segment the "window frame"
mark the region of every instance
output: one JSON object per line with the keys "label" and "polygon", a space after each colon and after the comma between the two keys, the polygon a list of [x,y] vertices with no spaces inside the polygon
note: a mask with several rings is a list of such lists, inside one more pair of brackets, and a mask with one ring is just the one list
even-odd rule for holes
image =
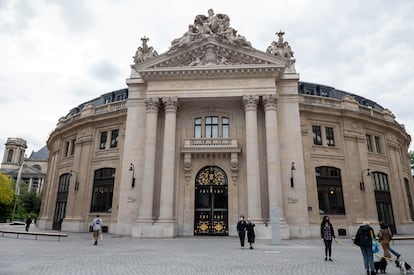
{"label": "window frame", "polygon": [[[316,145],[323,145],[322,139],[322,135],[321,126],[319,125],[312,125],[313,140],[313,144]],[[319,141],[318,139],[319,137]]]}

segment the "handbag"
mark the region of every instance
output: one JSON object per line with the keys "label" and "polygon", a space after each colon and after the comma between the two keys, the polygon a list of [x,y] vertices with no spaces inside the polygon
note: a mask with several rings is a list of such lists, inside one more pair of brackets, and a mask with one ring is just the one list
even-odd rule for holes
{"label": "handbag", "polygon": [[370,231],[372,242],[372,252],[374,253],[378,253],[380,251],[379,248],[376,238],[373,234],[372,230]]}

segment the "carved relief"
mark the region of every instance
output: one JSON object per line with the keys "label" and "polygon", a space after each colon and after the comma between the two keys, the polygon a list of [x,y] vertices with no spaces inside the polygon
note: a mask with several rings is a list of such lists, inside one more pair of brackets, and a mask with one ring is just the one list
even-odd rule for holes
{"label": "carved relief", "polygon": [[177,49],[185,47],[191,44],[203,41],[210,37],[213,37],[222,42],[247,48],[252,48],[251,43],[243,36],[238,34],[236,30],[230,27],[230,20],[229,16],[222,14],[215,14],[213,10],[209,8],[208,12],[208,16],[198,15],[195,17],[194,24],[189,24],[187,32],[184,33],[182,37],[175,39],[171,42],[171,46],[168,53],[174,53]]}
{"label": "carved relief", "polygon": [[134,63],[135,65],[139,64],[145,61],[146,60],[156,56],[158,56],[157,50],[156,52],[153,48],[154,47],[148,47],[147,42],[150,39],[145,37],[141,38],[142,43],[142,47],[138,47],[136,52],[135,55],[134,57],[133,55]]}
{"label": "carved relief", "polygon": [[291,48],[288,42],[284,41],[283,40],[283,36],[285,33],[281,31],[275,34],[278,36],[278,41],[273,41],[266,51],[267,52],[273,55],[279,56],[290,59],[294,57],[293,55],[294,53]]}
{"label": "carved relief", "polygon": [[265,111],[270,110],[276,110],[277,106],[277,100],[276,96],[272,95],[263,95],[262,98],[263,104]]}
{"label": "carved relief", "polygon": [[166,98],[161,99],[163,100],[164,108],[165,112],[177,112],[178,108],[178,99],[175,97],[172,98],[170,97]]}
{"label": "carved relief", "polygon": [[248,96],[243,96],[243,104],[245,108],[245,111],[252,110],[256,111],[259,101],[259,97],[257,96],[250,95]]}
{"label": "carved relief", "polygon": [[159,100],[157,99],[149,98],[145,100],[146,109],[148,113],[150,112],[157,113],[159,109]]}

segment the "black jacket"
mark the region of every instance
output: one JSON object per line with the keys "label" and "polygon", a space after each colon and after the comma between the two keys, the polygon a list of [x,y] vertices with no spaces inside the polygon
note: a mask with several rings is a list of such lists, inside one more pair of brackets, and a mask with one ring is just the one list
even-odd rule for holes
{"label": "black jacket", "polygon": [[368,225],[365,224],[360,226],[354,239],[354,244],[361,247],[368,247],[372,246],[372,236],[376,236],[375,235],[373,229]]}

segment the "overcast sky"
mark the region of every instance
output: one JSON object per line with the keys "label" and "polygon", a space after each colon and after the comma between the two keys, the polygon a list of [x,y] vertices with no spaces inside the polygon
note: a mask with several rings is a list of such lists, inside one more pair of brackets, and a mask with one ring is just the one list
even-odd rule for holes
{"label": "overcast sky", "polygon": [[404,124],[409,134],[414,132],[414,111],[413,105],[414,79],[414,0],[349,0],[345,1],[313,0],[257,0],[253,1],[213,0],[208,1],[160,0],[141,1],[128,0],[0,0],[0,156],[3,157],[4,145],[8,137],[22,137],[28,142],[27,155],[42,148],[60,117],[65,116],[71,108],[107,92],[127,87],[125,81],[129,76],[132,58],[144,35],[150,38],[149,45],[154,47],[160,54],[167,51],[173,38],[181,37],[197,14],[207,15],[207,10],[212,7],[215,12],[227,14],[230,18],[230,25],[251,42],[254,48],[264,51],[271,42],[277,39],[275,32],[281,30],[285,32],[284,40],[289,42],[295,54],[297,71],[302,81],[324,84],[366,97],[391,110],[399,123]]}

